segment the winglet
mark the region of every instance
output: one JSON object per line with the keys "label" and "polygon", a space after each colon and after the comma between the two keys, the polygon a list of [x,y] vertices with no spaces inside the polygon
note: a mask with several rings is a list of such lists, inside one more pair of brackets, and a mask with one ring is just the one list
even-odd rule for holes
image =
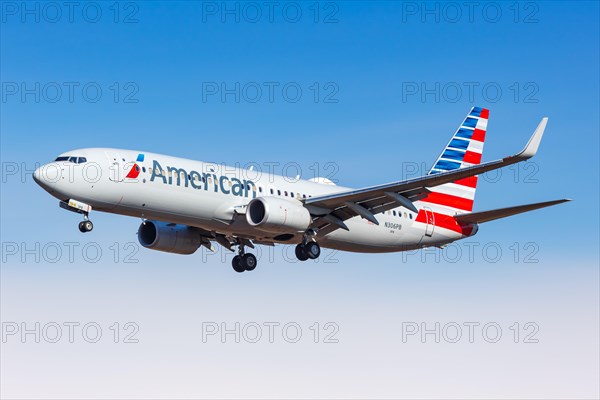
{"label": "winglet", "polygon": [[514,156],[518,161],[522,161],[528,159],[532,157],[536,154],[549,118],[545,117],[544,116],[533,134],[524,149],[519,153]]}

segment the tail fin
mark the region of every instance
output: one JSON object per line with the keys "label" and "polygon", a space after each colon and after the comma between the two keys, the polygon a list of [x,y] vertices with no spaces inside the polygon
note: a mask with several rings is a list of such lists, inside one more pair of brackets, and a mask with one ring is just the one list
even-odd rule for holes
{"label": "tail fin", "polygon": [[[480,164],[486,132],[489,114],[489,110],[481,107],[473,107],[440,155],[429,172],[430,175]],[[448,215],[460,214],[472,211],[478,176],[474,176],[431,188],[427,196],[420,200],[424,205],[432,208],[437,212]]]}

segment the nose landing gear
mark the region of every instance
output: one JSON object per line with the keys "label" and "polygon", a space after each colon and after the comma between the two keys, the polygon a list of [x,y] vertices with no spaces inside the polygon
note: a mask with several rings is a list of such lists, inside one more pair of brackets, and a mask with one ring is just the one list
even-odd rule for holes
{"label": "nose landing gear", "polygon": [[81,233],[89,232],[93,230],[93,223],[89,219],[89,214],[93,208],[87,204],[73,199],[69,199],[69,201],[60,201],[59,204],[60,207],[69,211],[78,213],[83,214],[84,220],[80,222],[78,226]]}
{"label": "nose landing gear", "polygon": [[93,230],[93,223],[89,220],[84,220],[79,223],[79,228],[80,232],[84,233],[89,232]]}
{"label": "nose landing gear", "polygon": [[84,213],[84,221],[82,221],[80,222],[78,227],[79,227],[80,232],[84,233],[89,232],[93,230],[93,224],[90,219],[89,221],[88,213]]}

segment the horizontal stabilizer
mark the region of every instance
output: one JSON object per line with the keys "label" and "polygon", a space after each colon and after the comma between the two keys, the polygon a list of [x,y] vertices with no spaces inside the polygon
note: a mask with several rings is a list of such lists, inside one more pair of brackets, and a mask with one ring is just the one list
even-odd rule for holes
{"label": "horizontal stabilizer", "polygon": [[460,224],[464,225],[474,223],[482,223],[530,211],[554,205],[570,201],[570,199],[562,199],[519,206],[510,207],[486,211],[472,213],[455,216],[455,218]]}

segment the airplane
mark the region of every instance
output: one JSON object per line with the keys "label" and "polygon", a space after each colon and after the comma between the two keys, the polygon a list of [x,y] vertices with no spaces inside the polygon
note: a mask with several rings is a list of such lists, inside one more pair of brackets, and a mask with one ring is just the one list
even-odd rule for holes
{"label": "airplane", "polygon": [[34,181],[58,200],[60,207],[84,215],[78,229],[85,233],[93,230],[93,224],[89,217],[92,210],[141,218],[137,236],[142,247],[177,254],[192,254],[202,246],[214,251],[213,242],[238,253],[231,261],[235,272],[253,271],[258,263],[256,257],[245,249],[260,245],[295,244],[295,256],[302,261],[319,258],[321,247],[345,251],[369,253],[399,252],[433,246],[442,247],[454,241],[475,235],[482,223],[570,201],[563,199],[484,211],[473,212],[473,203],[477,186],[478,175],[530,159],[536,154],[548,120],[543,118],[523,150],[514,155],[497,160],[480,163],[490,110],[473,106],[429,171],[425,176],[357,189],[339,186],[326,178],[319,178],[291,180],[287,177],[220,165],[140,151],[105,148],[85,148],[60,154],[54,161],[38,168],[33,174]]}

